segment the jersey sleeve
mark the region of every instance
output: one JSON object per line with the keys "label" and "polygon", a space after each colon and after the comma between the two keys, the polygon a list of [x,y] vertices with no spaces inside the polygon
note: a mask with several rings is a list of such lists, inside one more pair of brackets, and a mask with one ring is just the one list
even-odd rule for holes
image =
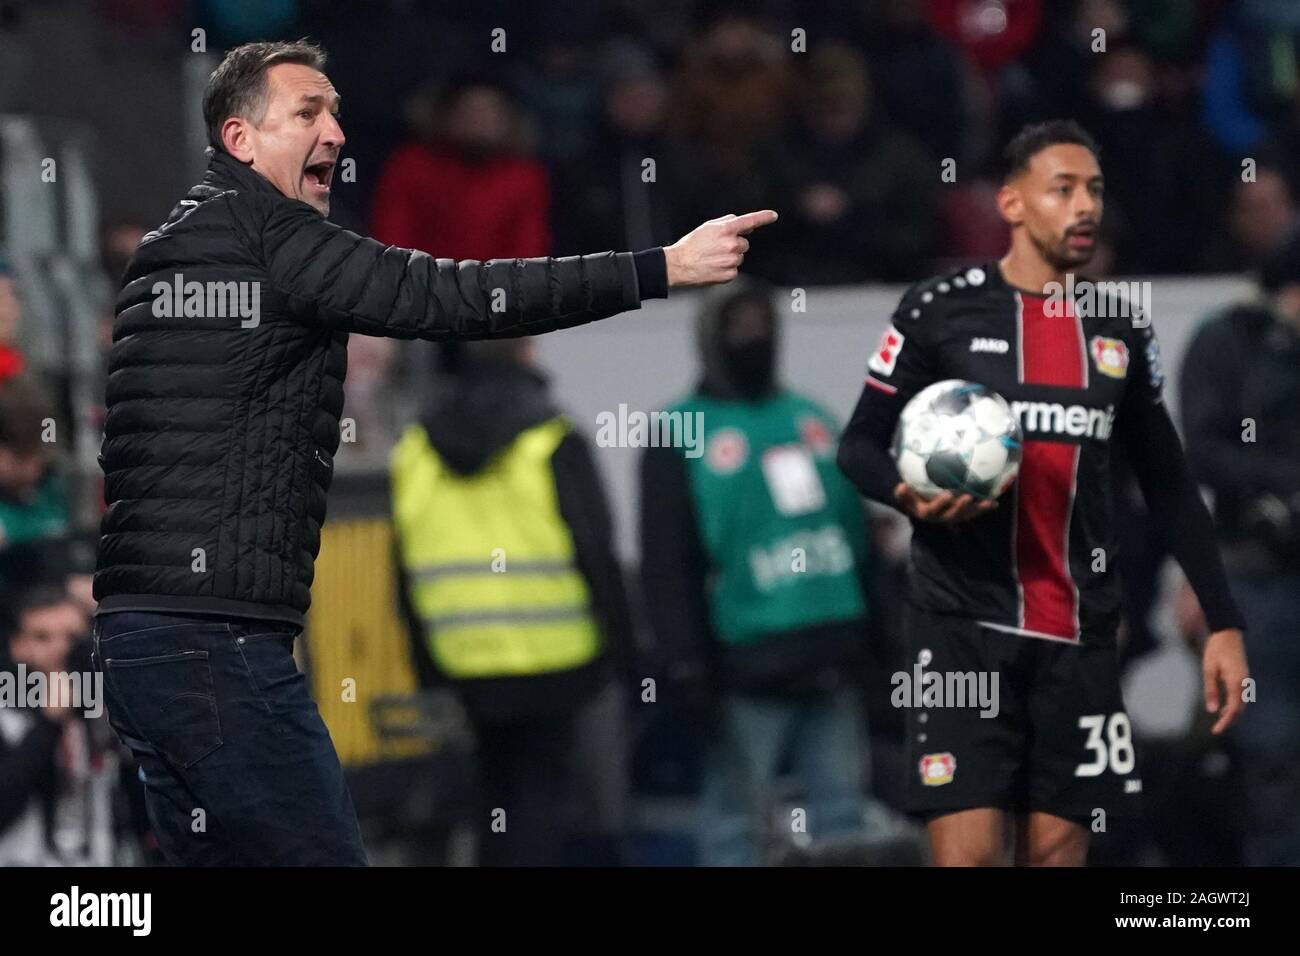
{"label": "jersey sleeve", "polygon": [[890,323],[867,360],[865,386],[885,395],[899,399],[899,409],[916,393],[936,380],[935,365],[927,335],[927,311],[924,307],[930,301],[923,298],[934,293],[914,287],[905,294],[892,315]]}
{"label": "jersey sleeve", "polygon": [[1159,345],[1152,325],[1148,321],[1134,328],[1129,340],[1130,368],[1123,402],[1123,406],[1150,406],[1163,404],[1164,373]]}
{"label": "jersey sleeve", "polygon": [[909,399],[938,378],[937,360],[933,343],[934,294],[925,282],[907,290],[893,314],[890,323],[867,358],[865,383],[859,400],[841,438],[837,461],[841,469],[864,496],[894,506],[893,490],[900,479],[889,449],[899,414]]}

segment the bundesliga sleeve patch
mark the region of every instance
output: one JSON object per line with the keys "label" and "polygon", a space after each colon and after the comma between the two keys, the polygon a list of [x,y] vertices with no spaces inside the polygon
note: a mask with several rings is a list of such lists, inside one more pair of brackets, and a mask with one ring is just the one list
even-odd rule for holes
{"label": "bundesliga sleeve patch", "polygon": [[868,363],[868,368],[872,371],[885,376],[891,375],[895,367],[898,355],[905,341],[905,337],[891,325],[885,332],[876,351],[872,355]]}

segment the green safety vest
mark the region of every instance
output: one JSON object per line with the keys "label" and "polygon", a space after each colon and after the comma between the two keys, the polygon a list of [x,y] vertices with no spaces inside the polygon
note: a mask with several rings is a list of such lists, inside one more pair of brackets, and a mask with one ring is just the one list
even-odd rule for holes
{"label": "green safety vest", "polygon": [[[867,558],[865,519],[857,493],[841,473],[835,462],[837,429],[833,419],[814,402],[786,391],[756,403],[722,401],[696,393],[669,408],[671,430],[679,435],[699,530],[711,568],[708,590],[713,629],[724,643],[738,645],[758,641],[768,634],[850,620],[866,614],[858,569]],[[701,421],[703,432],[685,432]]]}
{"label": "green safety vest", "polygon": [[424,427],[411,425],[391,452],[390,467],[393,515],[400,556],[414,608],[425,625],[432,657],[444,674],[455,679],[525,676],[580,667],[599,656],[601,642],[587,583],[575,566],[573,538],[560,514],[550,458],[570,427],[562,418],[554,418],[522,432],[481,471],[466,477],[449,468],[431,445]]}

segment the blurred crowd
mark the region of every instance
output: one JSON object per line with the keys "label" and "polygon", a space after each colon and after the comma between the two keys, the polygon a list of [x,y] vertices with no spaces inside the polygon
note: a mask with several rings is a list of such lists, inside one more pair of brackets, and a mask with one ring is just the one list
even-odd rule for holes
{"label": "blurred crowd", "polygon": [[[931,274],[943,263],[1000,254],[1006,235],[991,201],[996,150],[1023,123],[1059,116],[1077,118],[1100,143],[1107,177],[1107,212],[1099,271],[1132,274],[1232,271],[1250,266],[1294,212],[1300,121],[1300,14],[1292,4],[1260,0],[1139,3],[1116,0],[647,0],[463,3],[383,0],[361,18],[348,3],[292,0],[253,5],[222,0],[102,1],[105,18],[142,36],[168,37],[204,23],[210,50],[246,40],[311,35],[330,52],[330,77],[344,97],[345,157],[356,159],[355,183],[342,176],[334,198],[336,220],[393,242],[456,258],[510,257],[647,247],[671,242],[701,220],[753,208],[776,207],[783,218],[746,262],[752,275],[784,285],[909,280]],[[1248,159],[1251,181],[1267,181],[1268,190],[1240,189]]]}
{"label": "blurred crowd", "polygon": [[[341,174],[334,190],[333,219],[384,241],[452,258],[520,257],[643,248],[670,243],[704,219],[764,207],[782,212],[745,260],[748,274],[784,286],[916,280],[949,264],[1000,256],[1008,237],[993,203],[997,150],[1023,123],[1065,115],[1079,120],[1099,142],[1107,179],[1106,214],[1091,274],[1186,274],[1251,270],[1297,219],[1300,140],[1300,15],[1294,5],[1260,0],[1147,3],[1098,0],[761,0],[744,3],[699,0],[472,4],[386,0],[383,16],[358,17],[347,4],[307,0],[259,4],[154,0],[101,6],[118,27],[164,38],[203,21],[211,48],[257,38],[312,35],[330,52],[329,75],[344,97],[345,159],[355,160],[355,175]],[[350,348],[350,399],[363,435],[395,440],[410,370],[392,341],[355,337]]]}
{"label": "blurred crowd", "polygon": [[[903,281],[1004,251],[1006,234],[992,203],[995,150],[1023,121],[1075,116],[1100,140],[1108,195],[1098,273],[1252,272],[1260,295],[1208,321],[1185,361],[1184,433],[1199,480],[1212,490],[1235,593],[1249,621],[1249,652],[1264,689],[1228,742],[1211,739],[1193,693],[1182,719],[1141,741],[1148,815],[1097,844],[1097,860],[1120,863],[1300,863],[1300,607],[1300,258],[1295,239],[1300,120],[1300,8],[1288,3],[1001,0],[755,0],[741,5],[684,0],[465,4],[389,0],[367,15],[331,0],[237,3],[220,0],[101,0],[105,20],[147,39],[208,24],[210,45],[310,34],[328,49],[357,180],[339,182],[335,219],[386,241],[457,259],[562,254],[663,245],[705,218],[771,206],[783,217],[745,261],[755,284],[707,305],[701,320],[699,389],[677,399],[682,410],[778,393],[795,403],[805,383],[781,380],[779,320],[767,286]],[[422,393],[377,448],[406,447],[412,469],[439,460],[442,497],[416,494],[395,520],[399,534],[450,521],[472,538],[476,513],[453,498],[504,449],[520,449],[517,491],[548,475],[557,493],[493,512],[494,532],[533,543],[537,566],[562,571],[520,594],[502,580],[439,591],[456,554],[399,554],[413,661],[424,688],[456,695],[479,742],[472,811],[523,805],[523,820],[585,821],[602,842],[577,853],[581,826],[553,826],[539,839],[483,844],[483,862],[628,861],[625,791],[685,793],[693,803],[694,858],[704,862],[909,861],[921,854],[917,831],[890,810],[903,722],[887,691],[902,650],[895,600],[905,572],[906,536],[897,516],[841,507],[833,475],[822,473],[827,500],[806,510],[838,528],[825,560],[844,563],[839,622],[759,618],[740,640],[724,641],[705,583],[707,515],[672,462],[648,455],[640,478],[654,510],[642,519],[640,576],[619,571],[603,487],[587,441],[555,405],[526,345],[475,347],[443,356],[443,387],[426,390],[398,365],[393,341],[354,336],[349,348],[348,413],[381,422],[396,390]],[[49,436],[68,419],[65,396],[23,358],[20,286],[0,260],[0,673],[86,671],[95,530],[70,509],[65,446]],[[50,698],[36,708],[0,708],[0,864],[140,863],[154,860],[134,769],[104,719]],[[1128,600],[1125,652],[1133,688],[1187,668],[1205,628],[1122,470],[1117,480]],[[568,655],[560,679],[457,656],[454,624],[507,620],[493,640],[522,649],[556,633],[556,608],[585,597],[590,613],[559,624]],[[684,705],[635,739],[616,702],[639,699],[647,672]],[[103,231],[103,270],[114,281],[147,227],[119,221]],[[817,463],[834,439],[835,423],[813,407],[804,442]],[[806,639],[816,654],[754,655],[765,634]],[[790,807],[810,809],[809,827],[790,829]],[[1241,425],[1249,417],[1261,437],[1243,451]]]}

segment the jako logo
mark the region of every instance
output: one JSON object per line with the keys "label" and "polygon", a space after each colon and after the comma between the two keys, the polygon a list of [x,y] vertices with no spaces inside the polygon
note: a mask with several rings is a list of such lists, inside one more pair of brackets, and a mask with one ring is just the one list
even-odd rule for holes
{"label": "jako logo", "polygon": [[991,353],[1004,354],[1009,351],[1009,343],[1005,340],[994,338],[976,337],[971,340],[970,348],[970,352],[986,352]]}
{"label": "jako logo", "polygon": [[73,885],[69,893],[57,893],[51,897],[50,925],[54,927],[132,927],[134,936],[148,936],[151,931],[151,893],[81,893],[77,885]]}

